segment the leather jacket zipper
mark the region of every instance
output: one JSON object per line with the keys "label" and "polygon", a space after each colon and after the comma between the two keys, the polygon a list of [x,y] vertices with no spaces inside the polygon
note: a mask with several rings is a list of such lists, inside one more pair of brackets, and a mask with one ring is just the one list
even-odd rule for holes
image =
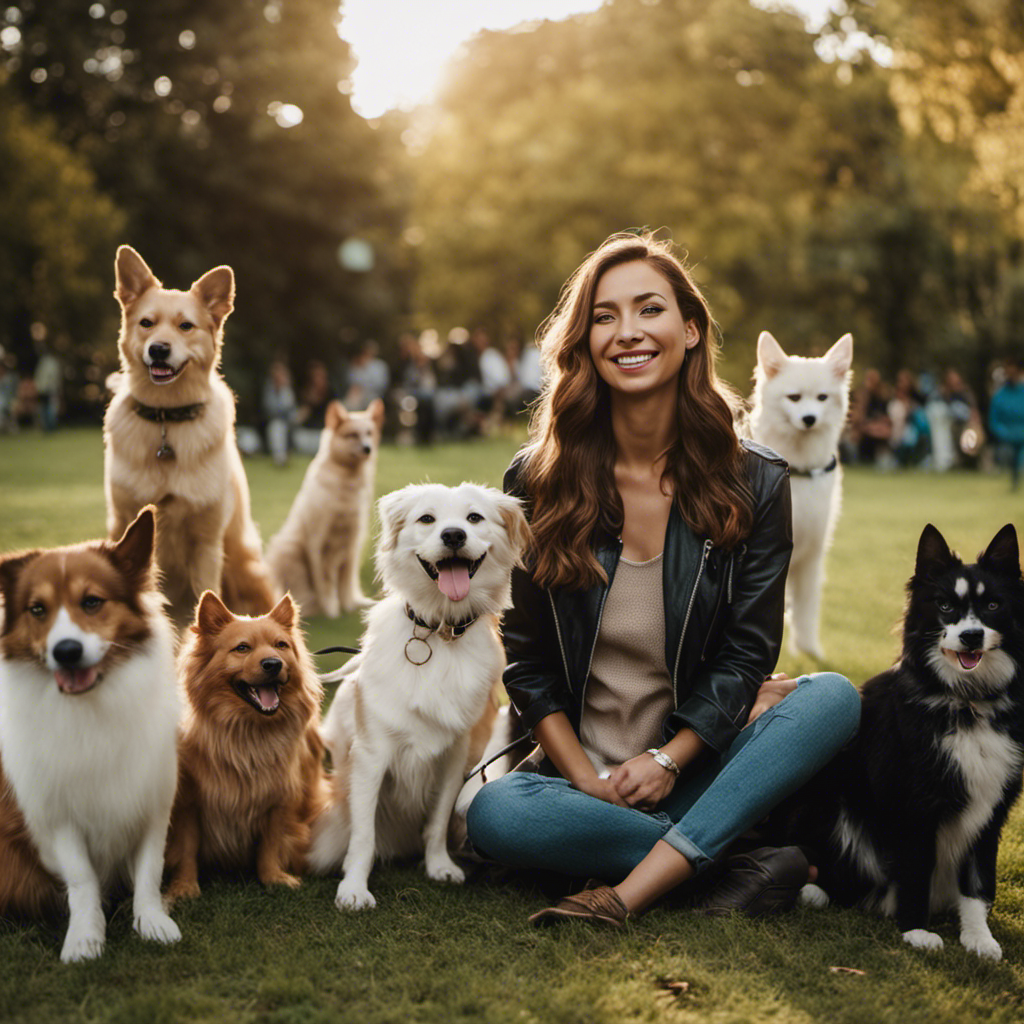
{"label": "leather jacket zipper", "polygon": [[[587,669],[581,692],[580,717],[582,724],[582,716],[585,709],[585,693],[587,684],[589,680],[593,657],[599,633],[605,605],[610,588],[610,586],[604,590],[599,608],[596,628],[592,645],[588,661]],[[621,540],[620,542],[620,554],[621,552]]]}
{"label": "leather jacket zipper", "polygon": [[672,679],[674,696],[677,706],[679,702],[678,691],[678,672],[684,640],[699,586],[712,545],[711,540],[705,540],[702,554],[687,609],[679,641]]}
{"label": "leather jacket zipper", "polygon": [[572,690],[572,685],[566,656],[553,595],[549,588],[548,594],[552,609],[556,632],[562,659],[567,685],[570,691]]}

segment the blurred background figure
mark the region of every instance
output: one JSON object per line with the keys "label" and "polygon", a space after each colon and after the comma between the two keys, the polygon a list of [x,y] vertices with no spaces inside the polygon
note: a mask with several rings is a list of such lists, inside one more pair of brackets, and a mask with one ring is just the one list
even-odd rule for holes
{"label": "blurred background figure", "polygon": [[881,468],[891,468],[893,460],[889,445],[893,427],[889,415],[888,390],[877,369],[870,368],[864,371],[862,383],[854,394],[851,409],[851,426],[855,436],[858,461]]}
{"label": "blurred background figure", "polygon": [[285,466],[288,461],[291,445],[291,432],[295,423],[298,408],[288,365],[281,359],[275,359],[271,364],[262,390],[262,409],[264,420],[264,430],[267,449],[276,465]]}
{"label": "blurred background figure", "polygon": [[913,373],[905,368],[897,372],[893,394],[888,405],[888,413],[891,424],[890,447],[897,462],[901,467],[918,466],[928,454],[930,442],[928,421],[924,411],[924,397],[919,390]]}
{"label": "blurred background figure", "polygon": [[[974,460],[980,451],[984,441],[984,433],[974,396],[957,370],[951,368],[946,371],[938,388],[928,399],[926,410],[930,428],[932,455],[932,468],[937,471],[944,472],[964,463],[965,457]],[[961,445],[962,438],[966,443],[966,451]]]}
{"label": "blurred background figure", "polygon": [[392,393],[393,404],[398,407],[399,436],[412,434],[418,444],[428,445],[433,442],[435,430],[435,405],[434,398],[437,385],[437,379],[432,362],[417,336],[411,332],[404,332],[399,339],[399,352],[396,378],[396,387]]}
{"label": "blurred background figure", "polygon": [[479,379],[479,389],[475,402],[477,414],[474,418],[473,433],[491,433],[503,416],[509,391],[513,383],[513,373],[505,353],[492,345],[488,333],[480,327],[473,331],[470,341],[475,356]]}
{"label": "blurred background figure", "polygon": [[362,343],[350,363],[347,372],[347,386],[342,402],[349,411],[364,411],[374,399],[386,400],[390,383],[390,371],[386,363],[379,355],[379,347],[376,341],[368,339]]}
{"label": "blurred background figure", "polygon": [[17,431],[17,402],[19,379],[13,365],[13,360],[9,360],[6,352],[0,346],[0,433],[12,433]]}
{"label": "blurred background figure", "polygon": [[300,396],[301,400],[295,416],[296,426],[293,432],[293,441],[296,451],[308,455],[314,455],[318,449],[320,436],[325,424],[325,415],[328,404],[338,397],[331,383],[325,362],[318,360],[311,360],[307,365],[305,382]]}
{"label": "blurred background figure", "polygon": [[1004,382],[992,396],[989,409],[989,429],[998,447],[997,458],[1002,464],[1009,463],[1011,478],[1011,488],[1017,491],[1024,460],[1024,384],[1020,359],[1006,360]]}
{"label": "blurred background figure", "polygon": [[34,374],[34,381],[39,423],[43,430],[48,432],[55,430],[58,424],[62,391],[63,370],[60,361],[45,342],[40,344],[41,351]]}

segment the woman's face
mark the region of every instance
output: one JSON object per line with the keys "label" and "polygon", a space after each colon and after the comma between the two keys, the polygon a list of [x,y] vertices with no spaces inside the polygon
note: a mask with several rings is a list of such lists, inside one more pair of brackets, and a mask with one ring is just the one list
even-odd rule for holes
{"label": "woman's face", "polygon": [[600,277],[595,291],[589,338],[591,356],[598,373],[615,392],[643,397],[663,389],[675,395],[676,382],[687,350],[699,343],[699,331],[695,322],[684,320],[670,282],[649,264],[638,260],[610,268]]}

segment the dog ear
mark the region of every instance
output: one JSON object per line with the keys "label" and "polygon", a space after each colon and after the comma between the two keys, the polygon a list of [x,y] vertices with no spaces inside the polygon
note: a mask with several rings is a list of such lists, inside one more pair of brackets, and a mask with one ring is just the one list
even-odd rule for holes
{"label": "dog ear", "polygon": [[947,570],[956,559],[938,529],[929,523],[925,527],[920,538],[917,553],[915,572],[916,577],[925,578],[935,576]]}
{"label": "dog ear", "polygon": [[148,504],[137,515],[135,519],[125,530],[121,538],[107,550],[112,562],[133,581],[136,587],[143,587],[148,577],[151,584],[156,584],[152,577],[156,530],[156,507]]}
{"label": "dog ear", "polygon": [[196,610],[195,619],[192,629],[196,634],[217,635],[235,618],[219,597],[212,590],[206,590],[202,595]]}
{"label": "dog ear", "polygon": [[154,275],[142,257],[129,245],[121,245],[117,251],[115,261],[115,276],[116,286],[114,295],[124,309],[134,302],[145,292],[153,287],[160,287],[161,283]]}
{"label": "dog ear", "polygon": [[328,405],[325,414],[325,427],[330,430],[335,430],[350,417],[342,402],[333,399]]}
{"label": "dog ear", "polygon": [[1018,539],[1013,524],[1006,524],[995,536],[986,549],[978,558],[979,565],[1000,575],[1007,576],[1015,580],[1020,580],[1021,574]]}
{"label": "dog ear", "polygon": [[34,550],[9,556],[0,561],[0,615],[1,631],[2,635],[6,635],[12,626],[16,615],[15,601],[18,578],[26,565],[41,554],[42,550]]}
{"label": "dog ear", "polygon": [[773,336],[767,331],[762,331],[759,336],[757,346],[757,357],[758,365],[768,378],[774,377],[788,363],[788,356]]}
{"label": "dog ear", "polygon": [[833,371],[837,378],[844,378],[849,371],[852,364],[853,352],[853,335],[847,332],[826,352],[824,359]]}
{"label": "dog ear", "polygon": [[366,410],[379,430],[383,427],[385,416],[385,407],[383,401],[379,398],[375,398],[369,405]]}
{"label": "dog ear", "polygon": [[210,313],[218,328],[233,309],[235,290],[234,274],[230,267],[222,265],[209,271],[192,284],[191,289]]}
{"label": "dog ear", "polygon": [[290,593],[286,593],[269,613],[269,617],[286,629],[290,630],[294,628],[296,616],[296,607],[291,597]]}
{"label": "dog ear", "polygon": [[502,493],[496,502],[503,524],[516,557],[516,565],[522,568],[524,556],[532,541],[532,532],[524,514],[521,501],[517,498]]}
{"label": "dog ear", "polygon": [[385,495],[378,500],[377,505],[378,516],[381,526],[381,531],[378,546],[378,551],[385,552],[393,550],[397,545],[398,537],[404,525],[412,497],[409,486]]}

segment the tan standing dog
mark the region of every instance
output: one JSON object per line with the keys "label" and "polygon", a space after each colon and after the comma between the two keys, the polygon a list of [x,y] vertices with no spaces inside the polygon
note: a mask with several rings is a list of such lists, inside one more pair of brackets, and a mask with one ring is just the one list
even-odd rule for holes
{"label": "tan standing dog", "polygon": [[179,673],[188,700],[179,743],[179,786],[172,815],[166,860],[173,876],[166,896],[171,900],[199,895],[198,875],[200,864],[231,870],[253,868],[262,883],[298,886],[310,837],[310,824],[326,803],[327,793],[318,723],[323,690],[298,626],[298,611],[287,594],[268,615],[256,618],[234,616],[212,592],[206,592],[200,601],[190,635],[179,656]]}
{"label": "tan standing dog", "polygon": [[268,545],[267,564],[277,584],[294,597],[306,615],[319,614],[334,618],[370,603],[362,593],[359,577],[362,549],[366,539],[373,496],[376,459],[384,417],[384,403],[376,398],[365,412],[348,412],[340,402],[329,403],[317,454],[311,462],[285,523]]}
{"label": "tan standing dog", "polygon": [[159,509],[157,560],[174,619],[188,621],[197,598],[206,588],[222,594],[230,606],[252,615],[268,611],[275,600],[262,560],[259,536],[251,517],[249,490],[234,434],[235,398],[219,373],[224,322],[234,306],[234,275],[227,265],[209,270],[186,291],[164,289],[140,255],[128,246],[119,247],[115,261],[116,295],[123,311],[119,347],[122,374],[105,417],[105,481],[108,535],[118,538],[143,505],[153,502]]}

